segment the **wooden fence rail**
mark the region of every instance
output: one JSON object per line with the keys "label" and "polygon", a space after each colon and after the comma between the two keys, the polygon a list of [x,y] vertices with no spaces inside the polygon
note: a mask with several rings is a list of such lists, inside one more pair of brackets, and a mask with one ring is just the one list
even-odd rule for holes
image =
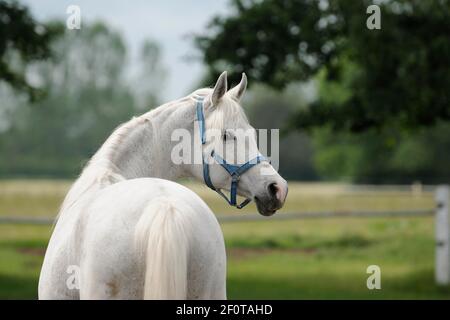
{"label": "wooden fence rail", "polygon": [[[434,215],[434,209],[426,209],[422,210],[407,210],[385,211],[330,211],[308,212],[286,213],[279,213],[269,217],[265,217],[259,214],[254,213],[238,214],[235,215],[227,214],[216,215],[220,223],[253,221],[265,221],[284,220],[307,219],[330,218],[359,217],[357,218],[372,217],[409,217],[430,216]],[[0,216],[0,224],[17,224],[40,225],[50,225],[54,223],[54,218],[48,217],[18,216]]]}

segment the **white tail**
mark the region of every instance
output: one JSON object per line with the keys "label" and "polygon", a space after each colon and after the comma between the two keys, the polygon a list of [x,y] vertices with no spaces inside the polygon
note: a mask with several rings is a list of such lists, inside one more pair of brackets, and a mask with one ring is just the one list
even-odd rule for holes
{"label": "white tail", "polygon": [[135,234],[135,238],[137,251],[145,261],[145,280],[144,299],[187,299],[187,266],[190,225],[184,214],[180,211],[181,207],[185,211],[191,209],[178,201],[180,200],[167,197],[158,197],[149,203],[137,224]]}

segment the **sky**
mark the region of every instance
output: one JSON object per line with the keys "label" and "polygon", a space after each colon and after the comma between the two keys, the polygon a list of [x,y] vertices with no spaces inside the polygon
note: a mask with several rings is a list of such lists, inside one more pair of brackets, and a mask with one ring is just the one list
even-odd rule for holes
{"label": "sky", "polygon": [[197,84],[202,75],[203,67],[200,61],[193,61],[185,58],[196,53],[193,43],[187,36],[193,33],[200,33],[205,30],[207,24],[213,16],[219,14],[223,15],[229,12],[229,0],[192,0],[188,1],[174,0],[135,0],[131,1],[103,0],[82,0],[78,1],[70,0],[22,0],[21,2],[29,7],[34,17],[39,21],[57,18],[66,20],[69,15],[65,13],[69,5],[78,5],[81,10],[81,29],[84,22],[89,22],[99,19],[104,21],[122,34],[129,50],[129,58],[131,70],[136,63],[140,46],[144,39],[153,39],[161,46],[163,53],[163,63],[168,71],[168,78],[166,84],[161,93],[163,100],[172,100],[185,95]]}

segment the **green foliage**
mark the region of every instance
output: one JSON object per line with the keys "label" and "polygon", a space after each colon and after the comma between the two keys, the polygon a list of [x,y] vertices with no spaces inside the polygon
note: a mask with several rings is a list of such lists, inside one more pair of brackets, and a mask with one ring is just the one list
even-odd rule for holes
{"label": "green foliage", "polygon": [[50,44],[53,38],[61,32],[59,26],[51,24],[46,25],[36,22],[30,14],[27,8],[14,1],[2,1],[0,3],[0,80],[9,84],[14,88],[27,93],[27,94],[32,101],[42,96],[43,93],[38,87],[31,85],[29,80],[25,76],[28,64],[32,62],[48,58],[51,56]]}
{"label": "green foliage", "polygon": [[[396,124],[382,129],[369,129],[365,132],[355,135],[346,131],[336,132],[331,124],[314,130],[314,163],[319,175],[325,179],[339,180],[368,183],[411,183],[415,181],[421,181],[427,183],[447,183],[450,179],[450,170],[448,164],[450,160],[450,123],[440,121],[433,126],[414,130],[399,128]],[[343,74],[341,81],[327,80],[327,72],[323,69],[317,76],[318,95],[324,105],[330,105],[334,102],[339,104],[345,103],[350,99],[352,90],[352,79],[356,78],[359,71],[356,65],[348,60],[342,60]]]}
{"label": "green foliage", "polygon": [[[253,1],[233,0],[233,14],[226,17],[217,17],[211,21],[208,31],[196,37],[196,44],[203,54],[204,60],[210,67],[210,74],[216,74],[225,68],[235,73],[246,71],[251,78],[280,89],[293,81],[311,79],[324,69],[327,81],[348,82],[349,91],[345,101],[331,101],[321,97],[308,108],[299,110],[290,122],[291,127],[301,129],[329,124],[334,130],[360,132],[375,128],[394,126],[412,128],[431,126],[440,120],[450,120],[449,96],[450,80],[450,23],[450,1],[392,0],[380,3],[382,20],[381,30],[370,30],[366,28],[366,8],[373,3],[369,0],[359,1],[337,0],[322,1],[292,0],[281,1],[275,0]],[[347,74],[348,60],[353,63],[355,71],[349,78]]]}
{"label": "green foliage", "polygon": [[412,133],[395,129],[379,131],[371,130],[359,135],[353,135],[346,133],[337,133],[327,128],[316,129],[314,142],[315,162],[319,175],[325,179],[340,180],[363,183],[412,183],[416,181],[421,181],[425,183],[447,183],[450,179],[450,123],[440,123],[434,127],[425,129]]}
{"label": "green foliage", "polygon": [[[102,23],[95,23],[91,25],[84,24],[82,30],[67,30],[52,41],[51,48],[54,53],[53,59],[46,60],[32,65],[35,80],[47,92],[47,96],[36,103],[31,104],[19,97],[15,98],[13,93],[3,84],[1,88],[3,97],[10,101],[9,106],[0,107],[0,112],[6,113],[0,131],[0,176],[75,176],[84,164],[101,145],[116,126],[142,111],[137,109],[134,92],[125,81],[125,70],[127,59],[126,47],[120,34]],[[157,98],[157,86],[147,92],[153,95],[153,104]],[[146,77],[141,77],[140,81],[144,83],[151,77],[158,77],[156,72]],[[159,54],[154,57],[155,63],[159,63]],[[151,51],[146,58],[151,59]]]}
{"label": "green foliage", "polygon": [[[255,128],[270,129],[279,129],[287,120],[291,112],[305,104],[302,100],[301,94],[304,90],[300,84],[294,84],[281,93],[276,91],[266,86],[255,86],[248,94],[243,104],[250,121]],[[297,132],[281,132],[279,144],[279,171],[286,179],[301,180],[316,180],[318,177],[315,170],[312,157],[313,153],[311,140],[305,133]],[[295,149],[291,146],[295,145]]]}

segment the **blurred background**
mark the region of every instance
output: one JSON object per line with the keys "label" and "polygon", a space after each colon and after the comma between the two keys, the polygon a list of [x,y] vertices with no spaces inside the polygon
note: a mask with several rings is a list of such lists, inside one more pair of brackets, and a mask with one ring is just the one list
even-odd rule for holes
{"label": "blurred background", "polygon": [[[134,1],[130,3],[103,1],[0,1],[0,219],[0,280],[0,299],[33,299],[37,297],[37,280],[52,226],[46,222],[55,217],[66,192],[85,164],[117,125],[165,102],[179,98],[200,87],[212,85],[220,72],[227,69],[231,83],[239,82],[241,72],[246,72],[250,86],[242,104],[254,128],[280,128],[280,173],[289,181],[289,195],[285,207],[275,217],[254,221],[229,221],[227,217],[252,217],[256,210],[253,204],[240,211],[225,205],[224,200],[203,185],[188,181],[182,181],[201,196],[221,219],[228,255],[228,297],[232,299],[313,299],[450,298],[450,287],[435,283],[434,194],[437,185],[450,183],[450,1],[390,0],[383,1],[307,0]],[[368,265],[378,265],[381,269],[382,290],[369,290],[366,285]],[[81,10],[81,28],[72,30],[66,27],[68,5],[78,5]],[[380,7],[381,29],[368,29],[366,8],[374,3]],[[301,218],[285,220],[279,218],[293,213]],[[366,212],[383,213],[360,218]]]}

